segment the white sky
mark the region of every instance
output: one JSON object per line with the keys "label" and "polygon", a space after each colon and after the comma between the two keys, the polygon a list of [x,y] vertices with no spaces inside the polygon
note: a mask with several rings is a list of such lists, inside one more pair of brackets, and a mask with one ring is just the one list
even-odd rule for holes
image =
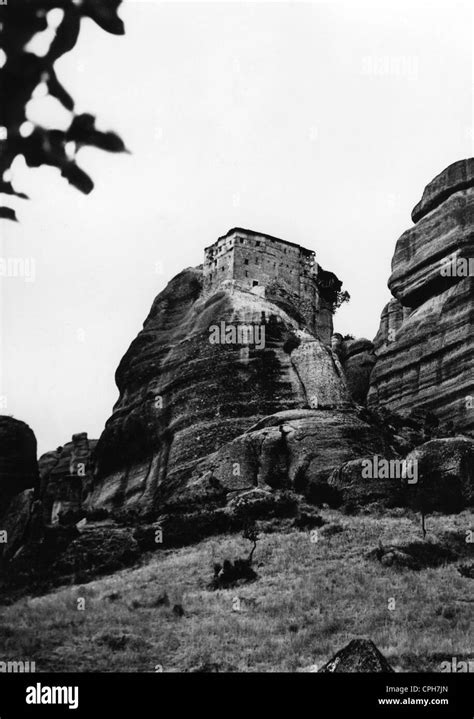
{"label": "white sky", "polygon": [[[33,200],[16,203],[21,223],[1,223],[1,256],[35,259],[35,281],[9,277],[2,279],[2,393],[8,402],[5,412],[29,423],[36,433],[41,453],[69,440],[73,432],[85,431],[98,438],[118,396],[113,377],[119,361],[144,322],[155,296],[179,270],[202,262],[203,248],[235,225],[254,229],[314,248],[319,262],[341,278],[353,299],[335,315],[335,330],[373,339],[388,293],[386,286],[396,239],[411,224],[410,213],[428,181],[447,165],[472,153],[472,20],[469,0],[346,2],[163,3],[126,0],[120,11],[126,26],[125,37],[111,36],[85,20],[77,47],[57,64],[58,76],[76,100],[78,110],[97,114],[99,127],[118,131],[133,154],[115,155],[83,149],[78,160],[97,184],[91,195],[83,196],[51,169],[27,170],[18,162],[14,180]],[[64,121],[52,102],[39,99],[31,109],[31,117],[54,125]]]}

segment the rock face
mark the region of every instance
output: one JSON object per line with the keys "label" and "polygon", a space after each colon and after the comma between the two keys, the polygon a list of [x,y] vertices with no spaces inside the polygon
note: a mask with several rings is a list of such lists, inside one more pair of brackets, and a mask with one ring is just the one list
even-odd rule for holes
{"label": "rock face", "polygon": [[72,440],[62,447],[41,456],[39,460],[39,468],[41,481],[40,488],[40,496],[43,503],[44,522],[54,524],[67,513],[78,513],[92,486],[93,465],[92,454],[98,440],[89,440],[85,432],[72,435]]}
{"label": "rock face", "polygon": [[[377,460],[385,467],[386,459],[382,457],[369,457],[351,460],[332,472],[328,480],[329,486],[334,489],[342,505],[354,507],[364,506],[376,502],[381,505],[390,507],[402,505],[404,501],[404,484],[394,471],[390,472],[390,468],[387,464],[388,470],[385,474],[394,476],[372,477],[367,477],[367,466],[376,466]],[[397,470],[400,465],[396,464]]]}
{"label": "rock face", "polygon": [[474,207],[473,160],[465,160],[450,166],[429,184],[413,213],[416,224],[402,235],[397,243],[392,263],[392,272],[388,285],[395,298],[384,308],[379,331],[374,341],[377,361],[372,373],[368,398],[369,406],[380,404],[404,414],[416,408],[431,411],[444,423],[452,423],[455,429],[465,433],[474,431],[474,247]]}
{"label": "rock face", "polygon": [[414,449],[407,457],[407,462],[416,463],[418,472],[418,483],[408,488],[407,496],[409,505],[416,508],[424,505],[428,511],[455,512],[474,504],[474,440],[462,437],[448,438],[431,440]]}
{"label": "rock face", "polygon": [[12,498],[27,489],[38,487],[38,469],[36,456],[37,446],[35,435],[28,425],[9,416],[0,416],[0,515],[6,510]]}
{"label": "rock face", "polygon": [[8,508],[0,519],[0,530],[7,532],[7,541],[0,545],[0,557],[4,560],[9,560],[27,539],[34,507],[34,489],[27,489],[13,497]]}
{"label": "rock face", "polygon": [[[191,268],[177,275],[156,299],[144,327],[122,360],[115,376],[121,394],[96,448],[97,472],[95,486],[88,502],[89,508],[128,508],[147,513],[178,501],[224,501],[228,494],[255,488],[294,488],[303,491],[323,481],[334,467],[357,456],[359,452],[383,451],[381,437],[353,409],[342,368],[335,352],[309,332],[297,314],[251,290],[233,286],[218,289],[213,293],[203,291],[202,268]],[[239,342],[239,335],[231,332],[245,326],[254,332],[249,342]]]}
{"label": "rock face", "polygon": [[318,671],[322,673],[357,673],[361,672],[376,673],[389,673],[394,671],[372,641],[367,639],[354,639],[342,649],[325,665]]}
{"label": "rock face", "polygon": [[369,391],[371,373],[376,361],[376,356],[374,350],[374,344],[366,338],[350,339],[343,340],[340,335],[335,335],[333,345],[341,362],[350,394],[355,403],[364,405]]}
{"label": "rock face", "polygon": [[326,481],[331,472],[343,462],[354,459],[369,448],[377,448],[381,452],[385,446],[382,438],[374,428],[359,418],[354,410],[294,410],[275,414],[263,419],[247,431],[196,464],[183,489],[175,491],[165,499],[185,506],[200,503],[207,507],[210,502],[227,502],[237,494],[257,488],[261,490],[292,490],[306,495],[311,500],[321,502],[332,501],[331,493]]}
{"label": "rock face", "polygon": [[415,224],[423,217],[438,206],[451,195],[458,191],[474,187],[474,158],[468,159],[459,161],[452,164],[431,181],[425,189],[421,200],[415,207],[412,212],[412,219]]}

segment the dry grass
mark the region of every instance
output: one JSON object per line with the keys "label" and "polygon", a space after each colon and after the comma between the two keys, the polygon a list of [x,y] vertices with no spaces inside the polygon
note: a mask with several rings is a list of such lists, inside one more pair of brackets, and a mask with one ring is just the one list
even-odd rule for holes
{"label": "dry grass", "polygon": [[[355,636],[369,636],[398,671],[438,670],[441,660],[470,655],[469,633],[472,622],[472,580],[459,575],[454,564],[416,572],[385,567],[364,555],[381,540],[386,544],[398,539],[420,539],[419,525],[408,517],[345,517],[330,511],[323,513],[327,521],[342,523],[344,531],[330,535],[320,531],[317,542],[312,542],[310,531],[263,535],[254,557],[259,580],[237,589],[209,591],[213,561],[245,555],[250,544],[238,536],[225,536],[208,539],[192,547],[153,554],[147,566],[123,571],[80,587],[65,588],[39,598],[26,598],[3,610],[0,618],[1,660],[23,659],[36,662],[37,671],[154,671],[158,664],[166,671],[187,671],[204,663],[217,663],[221,670],[248,671],[293,671],[322,663]],[[431,533],[454,529],[465,531],[472,526],[472,515],[466,512],[456,516],[429,518]],[[169,594],[171,606],[150,606],[165,589]],[[172,613],[173,603],[182,603],[186,614],[181,619]],[[78,609],[78,597],[85,598],[85,610]],[[395,610],[388,610],[389,598],[395,598]],[[235,611],[235,597],[241,598],[240,611]]]}

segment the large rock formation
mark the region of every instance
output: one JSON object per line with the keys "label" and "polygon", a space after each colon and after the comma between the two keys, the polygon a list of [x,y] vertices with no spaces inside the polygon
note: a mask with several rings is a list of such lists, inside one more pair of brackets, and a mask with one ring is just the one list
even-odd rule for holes
{"label": "large rock formation", "polygon": [[42,502],[45,522],[54,524],[69,513],[72,517],[79,512],[92,486],[93,466],[92,455],[98,440],[89,440],[86,432],[73,434],[72,440],[63,446],[42,455],[38,461],[41,481],[40,490],[40,495]]}
{"label": "large rock formation", "polygon": [[0,416],[0,515],[4,512],[13,498],[27,489],[36,488],[38,484],[38,468],[36,456],[37,446],[35,435],[28,425],[9,416]]}
{"label": "large rock formation", "polygon": [[341,362],[350,394],[352,398],[356,403],[364,405],[366,401],[369,389],[371,373],[376,361],[376,356],[374,352],[374,344],[369,340],[365,338],[344,338],[338,333],[334,333],[332,340],[332,347],[337,354]]}
{"label": "large rock formation", "polygon": [[368,406],[379,404],[403,413],[420,408],[435,413],[442,422],[451,422],[458,431],[472,433],[474,428],[474,261],[474,159],[454,163],[427,185],[422,199],[413,212],[414,225],[398,239],[392,263],[392,273],[388,284],[394,298],[384,309],[375,343],[377,362],[371,376],[371,386],[368,397]]}
{"label": "large rock formation", "polygon": [[[296,312],[262,296],[261,288],[246,290],[235,286],[202,291],[202,268],[190,268],[176,276],[156,299],[144,327],[122,360],[115,376],[121,394],[97,446],[97,481],[89,502],[90,508],[133,508],[143,512],[159,509],[180,497],[184,500],[215,497],[223,501],[230,493],[256,487],[297,487],[305,491],[315,482],[320,483],[334,467],[367,451],[381,451],[381,438],[353,409],[340,362],[328,346],[311,334]],[[251,327],[251,340],[243,343],[232,331],[244,326]]]}
{"label": "large rock formation", "polygon": [[406,458],[408,464],[415,464],[417,468],[418,479],[417,483],[408,488],[407,496],[408,504],[416,508],[424,506],[427,512],[437,511],[454,512],[461,510],[465,507],[474,505],[474,440],[460,437],[430,440],[414,449]]}
{"label": "large rock formation", "polygon": [[383,439],[373,427],[363,420],[351,409],[341,410],[303,410],[280,412],[264,418],[246,432],[225,444],[216,452],[197,462],[182,488],[170,488],[169,493],[163,495],[168,505],[185,506],[200,504],[207,507],[212,502],[227,502],[240,493],[255,489],[267,491],[276,490],[291,490],[304,494],[310,499],[321,503],[332,500],[333,494],[326,481],[332,471],[342,463],[352,460],[367,451],[382,451],[389,449]]}

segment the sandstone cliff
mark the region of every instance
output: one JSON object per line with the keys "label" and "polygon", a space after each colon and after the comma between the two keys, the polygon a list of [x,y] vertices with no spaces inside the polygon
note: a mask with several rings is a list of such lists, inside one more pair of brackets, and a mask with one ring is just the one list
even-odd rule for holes
{"label": "sandstone cliff", "polygon": [[70,513],[74,514],[79,511],[91,488],[93,471],[92,455],[98,440],[88,440],[87,432],[74,434],[71,441],[53,451],[47,452],[40,457],[38,462],[40,475],[40,496],[42,503],[45,523],[56,523],[60,517]]}
{"label": "sandstone cliff", "polygon": [[36,455],[37,449],[36,437],[28,425],[9,416],[0,416],[0,482],[1,486],[0,499],[0,515],[6,509],[13,498],[25,490],[37,488],[39,479]]}
{"label": "sandstone cliff", "polygon": [[392,263],[392,273],[388,283],[394,298],[383,310],[379,332],[374,340],[377,362],[371,376],[371,385],[368,397],[369,406],[380,404],[405,414],[417,408],[432,411],[445,423],[449,422],[459,431],[471,434],[474,430],[474,278],[472,270],[474,253],[474,159],[454,163],[434,179],[426,188],[412,215],[416,224],[402,235],[397,243]]}
{"label": "sandstone cliff", "polygon": [[358,404],[365,405],[369,389],[371,373],[376,361],[376,356],[374,352],[374,344],[369,340],[365,338],[350,339],[348,338],[344,339],[339,333],[335,333],[332,338],[332,347],[341,361],[348,388],[352,399]]}
{"label": "sandstone cliff", "polygon": [[[233,492],[255,487],[294,487],[305,490],[328,475],[331,469],[376,445],[381,450],[378,433],[355,414],[338,356],[299,323],[296,315],[251,291],[224,289],[211,294],[202,293],[202,268],[187,269],[173,279],[155,301],[144,327],[121,361],[115,377],[121,394],[97,446],[97,481],[89,502],[89,508],[132,508],[145,512],[159,509],[177,500],[212,496],[224,501]],[[265,329],[265,346],[210,343],[210,328],[246,325]]]}

